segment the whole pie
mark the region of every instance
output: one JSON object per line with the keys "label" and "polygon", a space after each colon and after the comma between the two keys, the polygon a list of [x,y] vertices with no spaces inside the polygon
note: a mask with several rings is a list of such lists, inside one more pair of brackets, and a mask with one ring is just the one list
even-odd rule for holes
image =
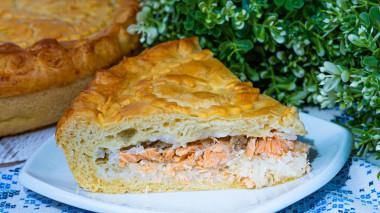
{"label": "whole pie", "polygon": [[132,0],[2,0],[0,4],[0,117],[0,136],[17,133],[46,125],[57,121],[65,109],[76,95],[92,78],[95,71],[115,64],[124,56],[132,54],[139,46],[138,36],[127,33],[125,28],[136,22],[136,14],[140,9],[137,1]]}

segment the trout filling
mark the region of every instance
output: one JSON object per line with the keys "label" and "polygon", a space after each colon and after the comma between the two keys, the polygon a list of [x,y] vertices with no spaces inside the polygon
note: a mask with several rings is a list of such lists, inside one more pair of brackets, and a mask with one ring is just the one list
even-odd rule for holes
{"label": "trout filling", "polygon": [[212,137],[188,143],[183,147],[158,141],[142,143],[136,146],[113,150],[106,148],[98,148],[95,154],[95,162],[98,166],[98,173],[108,180],[112,180],[116,174],[131,180],[142,180],[149,183],[164,183],[172,182],[189,185],[210,185],[232,184],[238,187],[251,188],[260,188],[300,177],[311,170],[307,158],[309,146],[296,140],[296,136],[273,130],[267,137],[248,137],[244,135],[220,137]]}
{"label": "trout filling", "polygon": [[139,163],[144,166],[143,172],[148,172],[157,167],[158,162],[168,164],[172,167],[171,172],[174,172],[174,169],[184,170],[193,168],[202,169],[223,167],[236,156],[243,153],[250,160],[255,157],[265,156],[264,157],[278,158],[290,152],[306,153],[309,149],[307,145],[296,140],[287,140],[280,136],[281,133],[274,132],[271,137],[249,137],[243,136],[211,137],[193,142],[188,143],[186,147],[174,147],[168,144],[160,142],[153,142],[145,144],[145,146],[138,146],[127,149],[121,149],[118,158],[120,168],[132,163]]}

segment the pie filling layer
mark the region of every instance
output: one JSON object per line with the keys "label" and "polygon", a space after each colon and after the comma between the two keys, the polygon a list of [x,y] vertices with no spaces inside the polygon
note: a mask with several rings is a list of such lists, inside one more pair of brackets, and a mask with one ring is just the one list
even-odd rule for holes
{"label": "pie filling layer", "polygon": [[103,176],[113,176],[109,173],[123,173],[127,178],[134,179],[143,179],[147,182],[162,183],[169,181],[174,181],[181,184],[213,184],[219,182],[233,183],[234,182],[243,182],[247,188],[259,188],[302,176],[310,170],[307,155],[309,149],[308,145],[296,140],[296,136],[288,135],[284,133],[272,131],[270,136],[265,138],[261,137],[248,137],[244,135],[221,137],[220,138],[212,137],[188,143],[186,147],[174,147],[173,145],[161,142],[148,142],[132,147],[123,148],[114,152],[106,149],[103,154],[98,155],[100,161],[106,159],[114,165],[113,169],[102,167],[100,170]]}

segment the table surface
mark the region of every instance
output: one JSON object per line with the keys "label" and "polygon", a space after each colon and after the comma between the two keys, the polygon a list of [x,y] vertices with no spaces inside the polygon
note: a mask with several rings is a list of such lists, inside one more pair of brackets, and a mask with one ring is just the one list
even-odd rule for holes
{"label": "table surface", "polygon": [[[351,157],[339,173],[327,184],[319,190],[300,201],[282,210],[284,212],[292,212],[296,211],[309,212],[329,211],[334,212],[380,212],[380,181],[376,178],[376,174],[380,171],[380,161],[376,160],[371,157],[365,160]],[[32,211],[45,212],[85,212],[85,211],[50,199],[25,188],[18,183],[18,175],[21,168],[24,163],[45,140],[54,134],[55,130],[55,124],[41,129],[14,136],[0,138],[0,213],[5,212],[28,212]],[[332,120],[344,123],[347,119],[339,109],[319,110],[321,109],[308,107],[303,110],[308,113],[314,116],[327,120]]]}

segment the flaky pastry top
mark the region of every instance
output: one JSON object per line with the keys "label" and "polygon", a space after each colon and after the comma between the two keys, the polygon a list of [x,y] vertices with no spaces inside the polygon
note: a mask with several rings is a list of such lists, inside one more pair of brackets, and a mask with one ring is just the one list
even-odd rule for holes
{"label": "flaky pastry top", "polygon": [[[187,38],[176,41],[166,42],[144,51],[139,56],[126,58],[119,64],[107,70],[97,72],[95,78],[84,91],[80,93],[72,104],[66,111],[58,126],[78,116],[92,117],[101,125],[119,121],[129,117],[148,116],[154,114],[170,114],[175,113],[198,117],[204,119],[209,119],[216,116],[223,118],[246,118],[264,115],[271,115],[289,122],[297,116],[298,121],[298,114],[294,107],[286,107],[268,96],[259,94],[259,89],[253,87],[251,83],[242,82],[219,61],[213,57],[213,53],[209,50],[202,50],[198,43],[198,38]],[[305,133],[303,129],[299,134]]]}
{"label": "flaky pastry top", "polygon": [[130,24],[135,23],[135,18],[139,8],[137,0],[15,0],[2,0],[0,6],[0,97],[6,97],[24,94],[46,89],[52,86],[60,86],[71,82],[77,79],[94,73],[97,69],[104,68],[113,64],[132,49],[136,49],[138,42],[137,36],[131,36],[125,30]]}

